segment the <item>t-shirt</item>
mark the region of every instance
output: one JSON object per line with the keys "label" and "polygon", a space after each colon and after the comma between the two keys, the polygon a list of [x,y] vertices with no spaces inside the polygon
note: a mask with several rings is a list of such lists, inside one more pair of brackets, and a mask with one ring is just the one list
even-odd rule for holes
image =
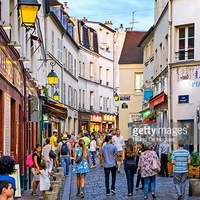
{"label": "t-shirt", "polygon": [[90,143],[90,139],[86,136],[85,136],[80,139],[83,139],[87,148],[88,148],[88,147]]}
{"label": "t-shirt", "polygon": [[117,137],[116,135],[112,137],[113,143],[116,147],[118,151],[122,151],[124,145],[125,145],[124,141],[124,137],[122,136]]}
{"label": "t-shirt", "polygon": [[53,135],[50,137],[50,145],[56,150],[57,150],[57,146],[56,148],[55,143],[57,143],[57,137]]}
{"label": "t-shirt", "polygon": [[104,161],[103,166],[106,168],[108,168],[116,166],[115,154],[117,153],[117,149],[113,144],[107,143],[107,144],[103,146],[100,150],[100,155],[102,155],[104,159]]}
{"label": "t-shirt", "polygon": [[42,150],[42,156],[44,156],[44,160],[47,161],[53,161],[53,159],[50,159],[49,154],[49,153],[51,149],[54,150],[54,148],[49,144],[48,144],[44,146]]}
{"label": "t-shirt", "polygon": [[14,178],[9,176],[10,175],[1,175],[0,173],[0,180],[3,181],[9,181],[12,185],[12,187],[15,191],[16,189],[15,179]]}
{"label": "t-shirt", "polygon": [[94,140],[93,139],[90,143],[90,151],[96,151],[96,141]]}
{"label": "t-shirt", "polygon": [[175,160],[175,165],[174,172],[177,173],[184,173],[188,172],[188,164],[187,162],[189,158],[190,160],[190,155],[189,151],[185,150],[186,149],[181,150],[177,149],[179,150],[174,150],[172,154],[172,160]]}

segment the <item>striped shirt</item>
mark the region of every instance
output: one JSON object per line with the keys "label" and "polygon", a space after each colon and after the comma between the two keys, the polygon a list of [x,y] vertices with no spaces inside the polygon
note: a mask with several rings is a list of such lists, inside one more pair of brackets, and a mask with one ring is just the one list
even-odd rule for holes
{"label": "striped shirt", "polygon": [[177,150],[173,151],[172,156],[172,160],[175,160],[175,167],[174,172],[177,173],[184,173],[188,172],[188,164],[187,162],[189,158],[190,160],[190,155],[189,151],[188,151],[184,149],[180,150]]}

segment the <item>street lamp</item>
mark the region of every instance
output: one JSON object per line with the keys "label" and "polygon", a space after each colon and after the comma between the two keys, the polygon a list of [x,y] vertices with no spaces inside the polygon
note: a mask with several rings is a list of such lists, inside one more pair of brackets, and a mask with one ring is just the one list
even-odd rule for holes
{"label": "street lamp", "polygon": [[56,91],[53,96],[53,98],[56,102],[57,101],[59,100],[59,96],[60,96],[58,92],[59,91]]}
{"label": "street lamp", "polygon": [[[52,87],[55,87],[56,89],[58,88],[58,77],[56,73],[54,72],[53,67],[56,64],[55,61],[51,61],[50,64],[52,67],[52,69],[47,76],[47,82],[49,83],[46,83]],[[59,96],[60,96],[58,92],[59,91],[56,90],[54,94],[53,93],[53,98],[56,102],[57,101],[59,100]]]}
{"label": "street lamp", "polygon": [[21,0],[18,4],[18,10],[19,10],[21,26],[25,26],[26,28],[30,27],[34,27],[36,19],[37,13],[39,11],[41,4],[38,3],[37,0]]}
{"label": "street lamp", "polygon": [[114,96],[113,96],[115,101],[119,101],[119,96],[116,91],[114,94]]}
{"label": "street lamp", "polygon": [[56,73],[55,73],[53,69],[52,68],[51,73],[50,71],[47,77],[48,85],[55,86],[53,85],[57,85],[58,81],[58,77]]}

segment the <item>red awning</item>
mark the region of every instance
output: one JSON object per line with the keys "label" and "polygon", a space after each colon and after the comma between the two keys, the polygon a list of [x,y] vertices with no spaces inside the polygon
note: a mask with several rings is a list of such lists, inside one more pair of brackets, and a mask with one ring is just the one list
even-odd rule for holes
{"label": "red awning", "polygon": [[66,108],[61,105],[56,104],[53,102],[48,101],[44,101],[43,104],[43,113],[46,113],[48,115],[56,117],[56,118],[65,119],[67,118],[67,108]]}
{"label": "red awning", "polygon": [[155,107],[155,106],[160,104],[165,101],[166,97],[165,99],[166,95],[163,91],[162,93],[152,98],[149,102],[149,107],[151,108]]}
{"label": "red awning", "polygon": [[156,119],[151,120],[147,117],[149,117],[149,115],[152,115],[150,114],[146,116],[142,121],[142,123],[147,124],[152,124],[156,123]]}

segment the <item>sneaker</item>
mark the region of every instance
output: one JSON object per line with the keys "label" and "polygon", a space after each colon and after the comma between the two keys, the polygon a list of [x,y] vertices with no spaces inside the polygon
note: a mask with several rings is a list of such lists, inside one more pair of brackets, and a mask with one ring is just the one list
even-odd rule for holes
{"label": "sneaker", "polygon": [[79,196],[82,198],[84,198],[84,193],[82,192],[80,192]]}
{"label": "sneaker", "polygon": [[111,194],[109,193],[105,194],[108,196]]}
{"label": "sneaker", "polygon": [[133,196],[133,193],[128,193],[127,196]]}
{"label": "sneaker", "polygon": [[148,199],[148,196],[144,196],[144,199]]}
{"label": "sneaker", "polygon": [[111,190],[111,191],[114,195],[116,193],[115,190]]}
{"label": "sneaker", "polygon": [[152,193],[152,197],[155,198],[156,198],[156,197],[155,193]]}
{"label": "sneaker", "polygon": [[120,173],[119,169],[118,171],[117,169],[117,173]]}
{"label": "sneaker", "polygon": [[177,200],[182,200],[182,195],[179,195]]}

